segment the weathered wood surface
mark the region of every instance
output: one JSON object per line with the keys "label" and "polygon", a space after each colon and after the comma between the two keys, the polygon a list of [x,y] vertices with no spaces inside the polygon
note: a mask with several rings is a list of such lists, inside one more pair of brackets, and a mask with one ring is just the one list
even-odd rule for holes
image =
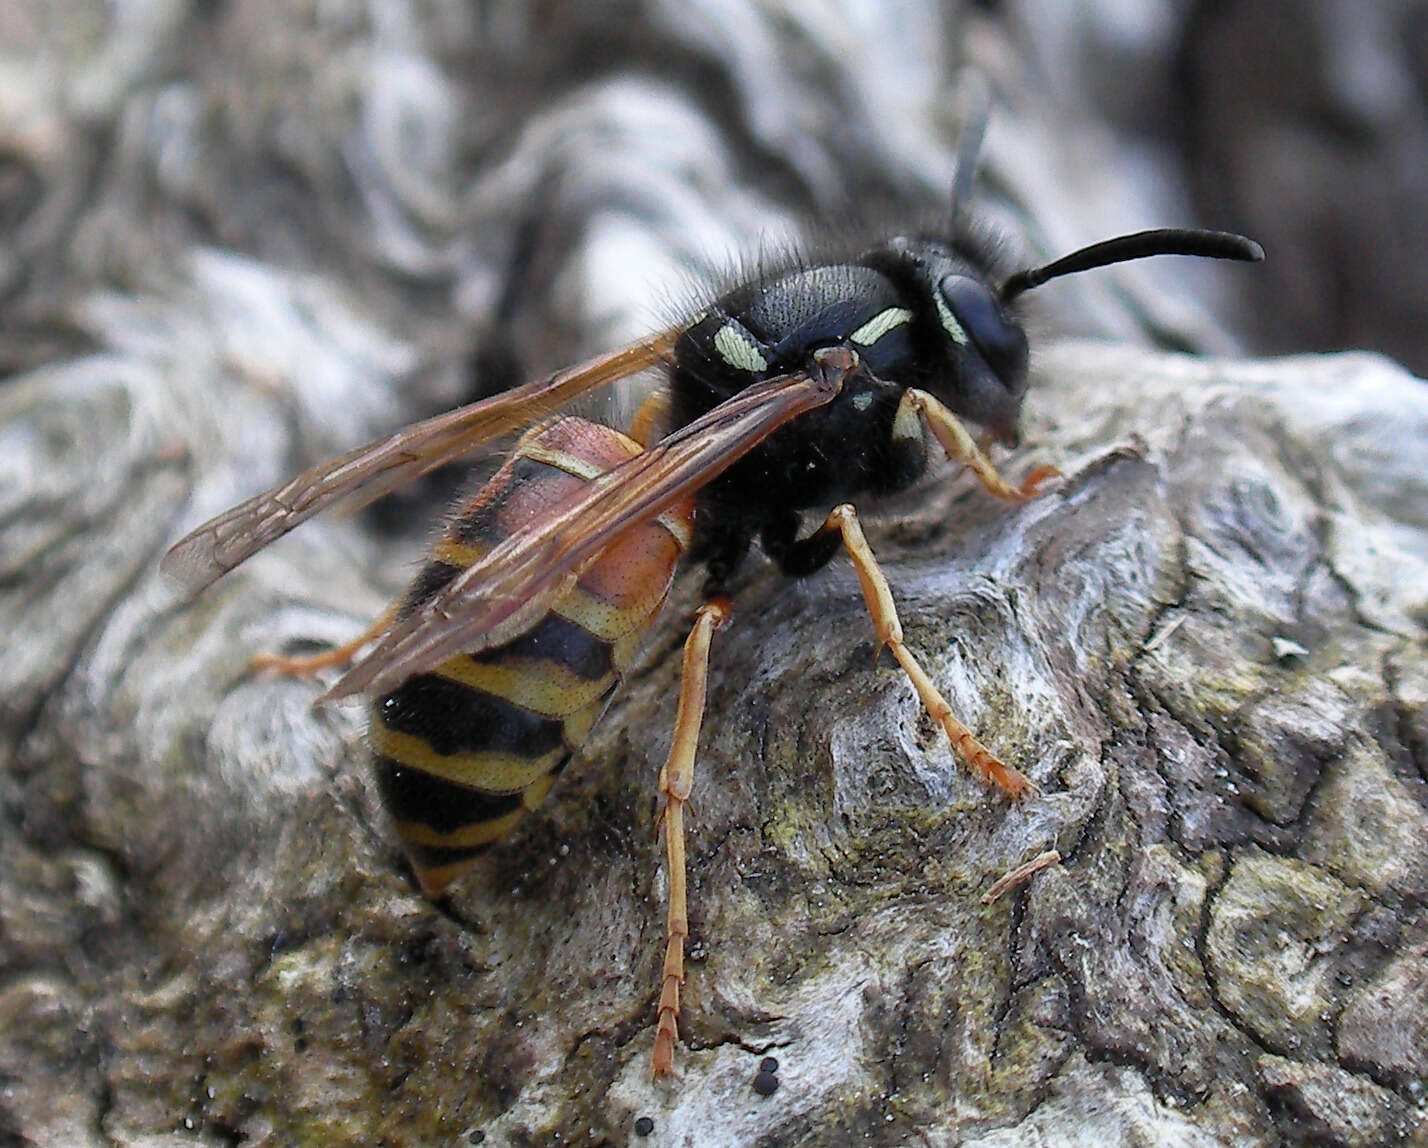
{"label": "weathered wood surface", "polygon": [[[731,629],[719,634],[690,844],[693,933],[679,1088],[647,1081],[662,924],[652,784],[673,720],[677,651],[693,578],[585,755],[538,815],[439,911],[417,896],[382,820],[362,763],[360,710],[310,711],[317,687],[248,676],[253,651],[352,634],[404,578],[439,499],[409,497],[398,514],[313,523],[187,605],[158,580],[157,556],[183,530],[265,484],[456,396],[462,358],[498,325],[541,368],[650,328],[649,292],[689,255],[731,251],[762,227],[796,227],[787,199],[832,208],[873,169],[905,203],[945,181],[954,123],[944,114],[896,119],[870,76],[892,72],[934,94],[946,77],[882,63],[863,74],[765,72],[734,133],[681,85],[603,75],[573,96],[544,89],[578,53],[515,26],[473,29],[450,12],[415,22],[344,23],[334,7],[299,27],[277,8],[247,4],[211,14],[174,3],[113,27],[89,66],[46,71],[42,52],[0,74],[0,96],[31,96],[6,140],[36,180],[16,237],[0,390],[0,965],[0,1138],[42,1144],[457,1143],[479,1129],[487,1144],[628,1143],[638,1116],[655,1121],[649,1144],[1383,1143],[1422,1137],[1428,1012],[1428,389],[1385,361],[1362,355],[1240,363],[1041,338],[1019,472],[1040,461],[1067,471],[1065,490],[1021,509],[992,504],[966,478],[943,471],[872,526],[914,648],[965,719],[1042,790],[1014,809],[966,776],[873,640],[846,564],[795,586],[751,569]],[[1062,325],[1230,346],[1192,299],[1200,277],[1173,261],[1058,288]],[[1059,212],[1052,129],[1018,111],[989,154],[991,173],[1062,248],[1117,228]],[[980,896],[1003,872],[1053,846],[1065,860],[989,906]],[[780,47],[767,24],[705,49],[723,68]],[[864,39],[904,62],[926,35],[915,22]],[[764,1054],[779,1057],[781,1089],[762,1099],[749,1084]],[[687,51],[704,25],[650,25]],[[501,161],[475,163],[462,151],[484,141]]]}
{"label": "weathered wood surface", "polygon": [[[681,1089],[653,1089],[646,1079],[659,924],[651,787],[674,707],[676,627],[668,625],[574,778],[440,913],[411,889],[366,783],[354,715],[308,713],[313,687],[245,677],[247,654],[297,636],[337,637],[377,604],[356,522],[262,557],[189,608],[167,601],[152,564],[186,508],[184,475],[202,464],[175,461],[117,371],[82,363],[12,384],[3,401],[5,433],[36,440],[35,472],[78,479],[96,452],[123,502],[76,519],[75,501],[18,513],[64,533],[28,563],[52,588],[7,596],[10,805],[17,819],[5,842],[5,1047],[11,1113],[25,1131],[124,1142],[188,1123],[213,1135],[439,1141],[478,1127],[496,1144],[598,1132],[619,1141],[641,1113],[654,1116],[664,1142],[737,1143],[1008,1136],[1107,1134],[1273,1143],[1283,1110],[1348,1142],[1373,1143],[1414,1124],[1423,1057],[1428,821],[1424,803],[1428,491],[1413,445],[1428,434],[1428,397],[1418,382],[1367,356],[1230,365],[1077,344],[1044,354],[1032,408],[1032,454],[1067,468],[1065,491],[1010,513],[948,475],[908,500],[909,516],[876,532],[913,642],[964,717],[1043,789],[1016,809],[992,798],[955,763],[894,667],[871,665],[871,643],[852,572],[838,568],[794,587],[753,577],[732,630],[720,636],[691,846],[695,942]],[[990,907],[978,896],[1000,873],[1049,846],[1066,860]],[[56,631],[63,587],[97,585],[104,571],[121,587],[112,598],[72,601],[73,640]],[[762,1053],[779,1055],[783,1089],[761,1101],[748,1083]]]}

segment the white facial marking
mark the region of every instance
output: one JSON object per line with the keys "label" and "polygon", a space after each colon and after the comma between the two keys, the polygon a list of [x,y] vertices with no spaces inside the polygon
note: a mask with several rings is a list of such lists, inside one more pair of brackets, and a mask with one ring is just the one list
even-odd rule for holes
{"label": "white facial marking", "polygon": [[860,412],[865,411],[869,408],[873,400],[872,394],[868,392],[861,392],[854,395],[851,400],[852,406]]}
{"label": "white facial marking", "polygon": [[751,335],[732,320],[723,324],[714,335],[714,347],[726,363],[738,369],[752,373],[767,371],[768,363]]}
{"label": "white facial marking", "polygon": [[933,292],[941,324],[953,341],[960,345],[965,346],[970,341],[964,329],[948,307],[941,293]]}
{"label": "white facial marking", "polygon": [[849,338],[852,343],[862,346],[870,346],[875,343],[890,331],[912,319],[912,311],[902,308],[888,308],[875,315],[852,333]]}

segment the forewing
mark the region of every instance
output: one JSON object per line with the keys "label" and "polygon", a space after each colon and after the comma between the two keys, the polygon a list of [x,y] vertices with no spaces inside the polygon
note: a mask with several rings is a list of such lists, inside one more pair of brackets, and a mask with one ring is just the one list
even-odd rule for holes
{"label": "forewing", "polygon": [[701,488],[787,422],[832,400],[857,361],[848,351],[838,349],[812,369],[776,378],[745,390],[647,450],[593,480],[542,518],[514,533],[395,627],[324,696],[328,700],[363,692],[379,695],[460,652],[473,653],[502,641],[545,613],[582,569],[625,531],[654,517],[681,498]]}
{"label": "forewing", "polygon": [[339,503],[362,505],[501,436],[513,432],[580,395],[667,360],[678,332],[667,331],[514,389],[415,424],[307,470],[282,485],[250,499],[197,528],[173,546],[160,563],[165,575],[193,595],[310,517]]}

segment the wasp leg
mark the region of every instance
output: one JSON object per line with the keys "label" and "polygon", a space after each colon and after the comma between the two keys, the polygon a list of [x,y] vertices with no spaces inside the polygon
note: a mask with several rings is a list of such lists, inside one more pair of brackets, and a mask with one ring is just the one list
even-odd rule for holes
{"label": "wasp leg", "polygon": [[673,1074],[673,1057],[680,1006],[680,989],[684,979],[684,947],[688,934],[686,867],[683,811],[692,787],[694,764],[705,702],[708,656],[712,634],[728,620],[732,609],[727,599],[715,598],[700,608],[684,648],[681,689],[671,748],[660,775],[659,788],[666,801],[663,817],[666,845],[668,896],[665,958],[652,1065],[655,1078]]}
{"label": "wasp leg", "polygon": [[894,424],[894,438],[906,438],[921,434],[920,428],[912,420],[919,419],[930,429],[950,459],[965,465],[972,470],[987,491],[995,497],[1010,501],[1027,501],[1048,492],[1053,481],[1061,477],[1060,471],[1050,466],[1037,466],[1019,486],[1012,485],[1002,477],[984,451],[955,414],[930,394],[916,389],[908,389],[900,402]]}
{"label": "wasp leg", "polygon": [[879,644],[889,648],[913,684],[925,708],[940,725],[974,771],[1015,797],[1034,789],[1032,782],[1017,770],[1004,764],[991,753],[954,714],[948,704],[903,642],[902,629],[888,584],[864,535],[854,508],[843,503],[830,513],[819,532],[838,531],[854,564]]}
{"label": "wasp leg", "polygon": [[350,641],[311,656],[296,657],[270,653],[261,653],[254,656],[249,663],[250,672],[271,671],[282,676],[299,677],[310,677],[318,671],[333,666],[348,665],[361,647],[377,639],[389,628],[396,612],[396,603],[387,607],[367,629]]}

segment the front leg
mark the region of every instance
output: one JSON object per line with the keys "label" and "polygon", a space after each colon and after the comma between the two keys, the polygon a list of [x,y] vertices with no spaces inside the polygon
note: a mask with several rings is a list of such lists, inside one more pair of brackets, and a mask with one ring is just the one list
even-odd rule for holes
{"label": "front leg", "polygon": [[904,393],[896,413],[893,434],[895,439],[921,433],[921,425],[927,425],[950,459],[970,468],[987,491],[995,497],[1005,500],[1023,502],[1047,493],[1061,474],[1055,467],[1043,466],[1034,468],[1020,486],[1014,486],[1005,480],[971,434],[953,412],[931,395],[921,390],[909,389]]}

